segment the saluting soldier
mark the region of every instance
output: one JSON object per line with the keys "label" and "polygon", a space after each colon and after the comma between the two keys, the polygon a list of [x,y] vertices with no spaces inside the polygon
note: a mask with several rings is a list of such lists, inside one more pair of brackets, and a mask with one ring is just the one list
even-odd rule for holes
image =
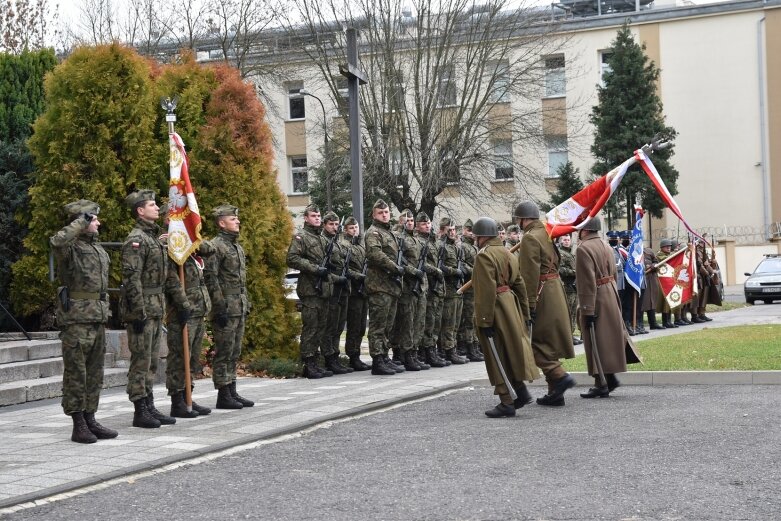
{"label": "saluting soldier", "polygon": [[121,305],[127,312],[121,313],[127,325],[128,345],[131,356],[128,377],[127,392],[135,407],[133,426],[145,428],[156,428],[164,424],[174,424],[176,420],[160,412],[154,405],[153,389],[159,356],[159,349],[162,331],[162,320],[165,313],[167,295],[177,307],[178,324],[185,324],[190,318],[190,305],[177,278],[167,278],[168,258],[166,248],[160,239],[161,229],[157,222],[160,209],[155,201],[155,193],[151,190],[141,189],[126,196],[126,203],[130,208],[136,223],[123,244],[121,253],[123,294]]}
{"label": "saluting soldier", "polygon": [[219,229],[218,234],[211,242],[214,252],[207,258],[204,274],[212,305],[212,321],[214,338],[213,383],[218,392],[216,407],[220,409],[237,409],[254,406],[254,402],[239,395],[236,388],[237,365],[240,357],[246,318],[252,308],[246,290],[246,259],[244,251],[238,240],[240,233],[239,209],[229,204],[223,204],[213,210],[213,216]]}
{"label": "saluting soldier", "polygon": [[[494,386],[494,394],[499,396],[500,404],[484,413],[490,418],[515,416],[516,410],[531,402],[532,398],[524,382],[538,377],[539,373],[534,365],[534,357],[529,339],[528,324],[530,319],[527,292],[516,261],[499,239],[496,221],[487,217],[481,217],[474,224],[473,230],[477,240],[479,251],[476,258],[473,274],[475,297],[475,307],[474,322],[477,328],[478,336],[485,358],[490,383]],[[517,395],[513,401],[490,347],[490,340],[493,340],[501,365]]]}
{"label": "saluting soldier", "polygon": [[118,432],[103,426],[95,419],[103,383],[105,352],[105,325],[111,315],[107,295],[110,258],[97,240],[100,223],[98,216],[100,209],[97,203],[83,199],[68,204],[64,207],[69,223],[50,239],[58,269],[58,277],[63,285],[58,289],[57,310],[57,322],[61,330],[59,336],[62,342],[63,369],[63,388],[62,407],[65,414],[71,416],[73,423],[71,440],[78,443],[93,443],[100,439],[117,438]]}
{"label": "saluting soldier", "polygon": [[431,222],[429,216],[421,210],[416,217],[417,225],[417,231],[419,239],[428,241],[427,268],[427,275],[428,291],[426,297],[425,323],[420,343],[427,364],[437,368],[449,366],[450,363],[440,357],[436,347],[441,324],[441,315],[444,296],[444,277],[439,263],[440,253],[444,251],[444,247],[437,239],[437,234],[431,232]]}
{"label": "saluting soldier", "polygon": [[339,357],[341,332],[346,321],[349,292],[348,277],[350,272],[344,272],[348,275],[343,276],[342,273],[347,256],[348,248],[342,245],[339,236],[339,216],[330,210],[323,218],[323,225],[322,236],[329,243],[333,242],[329,267],[331,271],[331,277],[334,282],[333,293],[328,300],[328,309],[326,323],[326,328],[321,346],[321,352],[324,358],[326,368],[335,374],[344,374],[353,372],[352,368],[342,366]]}
{"label": "saluting soldier", "polygon": [[577,300],[576,281],[575,256],[572,250],[572,242],[570,234],[566,234],[558,238],[559,245],[558,249],[560,254],[560,258],[559,273],[564,286],[565,294],[570,315],[571,331],[573,335],[573,341],[575,345],[582,344],[582,340],[574,336],[576,324],[576,316],[578,304]]}
{"label": "saluting soldier", "polygon": [[[580,327],[584,334],[588,373],[595,377],[595,386],[580,396],[584,398],[604,398],[621,385],[614,374],[627,371],[627,363],[638,363],[639,358],[627,333],[623,327],[620,303],[615,281],[615,260],[610,248],[600,238],[601,221],[599,217],[592,217],[579,232],[579,245],[576,257],[577,289],[580,305]],[[606,385],[602,386],[598,367],[594,360],[597,355],[606,380]],[[592,344],[592,338],[590,332],[593,327],[596,346]]]}
{"label": "saluting soldier", "polygon": [[365,249],[357,220],[352,215],[345,220],[343,243],[351,249],[349,268],[351,293],[348,302],[348,309],[346,319],[346,328],[345,351],[350,360],[350,366],[356,371],[363,371],[371,368],[360,359],[361,343],[366,331],[368,312],[368,301],[366,297],[365,284],[367,266],[366,262]]}
{"label": "saluting soldier", "polygon": [[460,321],[462,309],[462,300],[457,291],[464,282],[465,273],[458,246],[456,242],[457,236],[454,222],[449,217],[443,217],[440,222],[440,229],[443,234],[444,254],[441,265],[444,276],[445,294],[442,309],[442,315],[439,339],[440,347],[444,350],[445,359],[454,364],[463,364],[468,363],[468,359],[459,355],[456,349],[456,334]]}
{"label": "saluting soldier", "polygon": [[[465,357],[470,361],[483,361],[484,359],[479,349],[474,331],[474,292],[472,286],[462,294],[462,306],[461,317],[457,332],[457,344],[458,354]],[[474,244],[473,225],[472,219],[468,219],[463,226],[460,244],[463,260],[464,282],[471,280],[477,249]]]}
{"label": "saluting soldier", "polygon": [[520,270],[527,290],[532,326],[532,346],[536,364],[542,371],[548,384],[548,394],[537,399],[539,405],[560,406],[564,405],[564,392],[575,385],[574,378],[561,368],[560,358],[574,358],[574,348],[567,304],[559,274],[559,254],[539,217],[541,212],[534,202],[527,201],[517,205],[514,211],[514,218],[523,230],[520,251]]}

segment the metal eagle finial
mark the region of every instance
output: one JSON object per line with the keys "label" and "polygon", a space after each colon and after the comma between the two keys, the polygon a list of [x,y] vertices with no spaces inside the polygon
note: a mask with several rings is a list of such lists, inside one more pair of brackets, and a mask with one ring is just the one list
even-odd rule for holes
{"label": "metal eagle finial", "polygon": [[662,134],[656,134],[652,139],[650,143],[646,144],[642,147],[642,151],[647,154],[660,150],[667,148],[671,145],[671,142],[666,139]]}
{"label": "metal eagle finial", "polygon": [[173,114],[176,108],[179,98],[180,97],[176,96],[172,99],[168,97],[161,98],[161,106],[168,114]]}

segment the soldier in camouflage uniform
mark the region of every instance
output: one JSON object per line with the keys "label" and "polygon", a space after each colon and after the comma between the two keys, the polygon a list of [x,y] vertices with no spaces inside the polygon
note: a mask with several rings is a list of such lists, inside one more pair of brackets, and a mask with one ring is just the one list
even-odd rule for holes
{"label": "soldier in camouflage uniform", "polygon": [[445,233],[443,239],[445,247],[442,265],[445,292],[442,310],[442,315],[439,339],[440,347],[444,350],[445,358],[453,364],[466,364],[469,360],[459,355],[456,350],[456,332],[461,319],[462,297],[456,292],[464,282],[465,275],[462,255],[459,251],[459,247],[456,243],[456,232],[455,225],[450,218],[445,217],[440,222],[440,229]]}
{"label": "soldier in camouflage uniform", "polygon": [[520,243],[520,226],[514,224],[507,227],[507,237],[505,243],[506,248],[510,249],[514,246]]}
{"label": "soldier in camouflage uniform", "polygon": [[350,360],[350,366],[356,371],[363,371],[371,368],[360,359],[361,343],[366,331],[368,312],[368,301],[366,297],[365,284],[367,266],[366,261],[365,249],[357,220],[351,216],[345,220],[343,243],[351,249],[351,253],[349,265],[349,271],[351,282],[351,292],[348,301],[348,307],[346,321],[346,330],[345,351]]}
{"label": "soldier in camouflage uniform", "polygon": [[349,292],[349,271],[344,271],[345,262],[350,249],[342,244],[339,237],[339,216],[330,210],[324,215],[322,235],[326,241],[335,243],[333,245],[329,268],[334,281],[333,294],[329,299],[326,323],[326,329],[321,346],[321,351],[325,360],[325,368],[336,374],[343,374],[353,372],[353,368],[342,366],[339,360],[341,332],[346,321]]}
{"label": "soldier in camouflage uniform", "polygon": [[442,271],[439,267],[440,251],[444,253],[444,244],[441,248],[435,233],[431,233],[431,222],[429,217],[425,212],[421,212],[416,216],[418,239],[429,242],[426,267],[428,290],[426,297],[425,319],[422,338],[416,342],[423,351],[425,362],[433,367],[445,367],[451,364],[440,357],[436,348],[441,322],[441,313],[444,296],[444,279]]}
{"label": "soldier in camouflage uniform", "polygon": [[243,397],[237,393],[236,384],[237,363],[240,357],[246,318],[251,309],[246,289],[246,258],[243,248],[237,243],[240,232],[239,208],[228,204],[223,204],[214,209],[212,213],[219,229],[218,235],[211,242],[214,252],[207,258],[204,274],[212,305],[212,320],[214,341],[213,382],[218,394],[216,405],[217,409],[239,409],[253,406],[254,402]]}
{"label": "soldier in camouflage uniform", "polygon": [[[461,318],[457,333],[457,344],[458,354],[466,357],[471,361],[484,361],[484,357],[480,351],[474,331],[474,291],[471,287],[462,293],[462,307]],[[463,225],[460,249],[463,251],[464,282],[471,280],[472,273],[477,252],[472,231],[473,224],[470,218]]]}
{"label": "soldier in camouflage uniform", "polygon": [[[574,336],[578,303],[577,299],[575,265],[575,256],[572,250],[572,237],[568,234],[561,236],[558,240],[560,257],[559,274],[564,287],[565,295],[569,311],[571,326],[571,330]],[[573,336],[573,344],[578,345],[583,343],[581,339]]]}
{"label": "soldier in camouflage uniform", "polygon": [[324,264],[328,242],[321,234],[321,217],[319,207],[310,204],[304,211],[304,227],[293,235],[287,254],[287,266],[300,271],[296,290],[302,306],[301,314],[302,328],[300,339],[300,353],[304,366],[304,376],[312,380],[334,375],[331,371],[319,367],[317,362],[318,350],[324,347],[329,300],[333,291],[333,276]]}
{"label": "soldier in camouflage uniform", "polygon": [[111,315],[107,298],[109,257],[97,240],[100,223],[97,216],[100,209],[96,203],[85,199],[64,205],[70,223],[49,239],[57,262],[59,278],[63,285],[58,289],[57,310],[57,322],[61,329],[60,335],[64,365],[62,406],[65,414],[71,416],[73,423],[71,440],[80,443],[93,443],[100,439],[116,438],[118,432],[102,426],[95,418],[103,382],[105,350],[105,325]]}
{"label": "soldier in camouflage uniform", "polygon": [[425,212],[419,212],[414,221],[415,229],[411,239],[415,241],[418,252],[418,265],[420,265],[420,259],[424,258],[422,266],[425,276],[414,282],[417,289],[413,286],[413,294],[415,294],[415,313],[413,317],[412,335],[413,355],[417,360],[422,369],[427,369],[431,367],[427,362],[427,349],[423,342],[426,324],[426,315],[428,304],[429,282],[429,276],[441,275],[441,271],[436,268],[434,251],[435,245],[430,242],[429,237],[431,225],[430,220]]}
{"label": "soldier in camouflage uniform", "polygon": [[133,426],[145,428],[156,428],[163,424],[173,424],[177,420],[161,413],[154,405],[153,388],[159,356],[159,349],[162,331],[162,320],[165,313],[165,295],[169,295],[177,308],[179,325],[186,323],[190,316],[190,306],[178,280],[167,278],[168,256],[166,249],[159,238],[161,229],[156,223],[160,215],[153,190],[138,190],[127,196],[126,203],[130,208],[136,223],[123,244],[121,254],[123,290],[120,305],[126,311],[120,314],[127,325],[128,345],[131,356],[128,377],[127,392],[135,407]]}
{"label": "soldier in camouflage uniform", "polygon": [[388,356],[389,348],[389,336],[394,323],[399,298],[402,291],[402,278],[406,273],[414,275],[413,268],[398,263],[399,245],[390,225],[390,210],[387,204],[379,198],[372,207],[373,222],[366,233],[365,242],[368,265],[366,284],[369,302],[369,325],[368,330],[369,348],[372,359],[372,375],[392,375],[405,370],[392,362]]}
{"label": "soldier in camouflage uniform", "polygon": [[507,233],[504,227],[501,223],[497,223],[497,226],[498,236],[503,244],[504,245],[506,246],[506,233]]}

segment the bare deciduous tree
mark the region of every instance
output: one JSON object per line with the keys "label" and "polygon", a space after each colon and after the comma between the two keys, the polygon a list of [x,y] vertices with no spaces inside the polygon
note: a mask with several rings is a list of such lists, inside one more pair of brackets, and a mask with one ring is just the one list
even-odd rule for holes
{"label": "bare deciduous tree", "polygon": [[48,25],[47,21],[57,17],[56,10],[52,13],[47,0],[6,0],[0,4],[0,51],[17,54],[27,50],[42,49],[46,44]]}

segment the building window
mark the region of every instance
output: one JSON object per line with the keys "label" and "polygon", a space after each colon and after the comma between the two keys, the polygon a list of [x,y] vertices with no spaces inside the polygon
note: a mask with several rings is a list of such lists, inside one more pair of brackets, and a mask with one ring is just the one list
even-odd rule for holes
{"label": "building window", "polygon": [[460,168],[457,160],[451,150],[445,149],[441,149],[439,153],[440,163],[440,174],[442,179],[446,185],[456,185],[460,183]]}
{"label": "building window", "polygon": [[287,84],[289,112],[289,119],[293,120],[298,119],[305,119],[305,105],[304,96],[300,92],[303,87],[303,82],[293,82]]}
{"label": "building window", "polygon": [[510,86],[509,73],[509,61],[500,61],[489,65],[488,72],[493,81],[493,86],[490,93],[490,101],[494,103],[502,103],[509,102],[509,90]]}
{"label": "building window", "polygon": [[308,193],[308,175],[307,156],[299,156],[297,157],[290,157],[290,167],[293,193],[299,194],[300,193]]}
{"label": "building window", "polygon": [[337,91],[337,109],[340,116],[347,117],[349,113],[349,96],[348,81],[346,77],[339,75],[334,75],[332,78]]}
{"label": "building window", "polygon": [[493,142],[494,168],[494,177],[496,181],[513,180],[513,163],[512,144],[511,140],[507,139],[505,140],[497,140]]}
{"label": "building window", "polygon": [[550,137],[546,138],[548,153],[548,177],[558,177],[560,168],[567,163],[568,159],[567,142],[566,136],[559,136],[555,137]]}
{"label": "building window", "polygon": [[401,150],[394,148],[389,150],[388,157],[389,155],[389,165],[391,174],[394,176],[395,184],[396,188],[403,188],[403,181],[402,177],[403,165]]}
{"label": "building window", "polygon": [[565,60],[563,56],[553,57],[545,59],[546,76],[545,74],[545,97],[566,96]]}
{"label": "building window", "polygon": [[613,53],[612,50],[600,51],[600,84],[604,87],[604,76],[608,71],[612,72],[612,69],[608,62]]}
{"label": "building window", "polygon": [[451,106],[455,105],[457,96],[455,80],[455,71],[453,66],[447,66],[442,69],[439,81],[438,106]]}

